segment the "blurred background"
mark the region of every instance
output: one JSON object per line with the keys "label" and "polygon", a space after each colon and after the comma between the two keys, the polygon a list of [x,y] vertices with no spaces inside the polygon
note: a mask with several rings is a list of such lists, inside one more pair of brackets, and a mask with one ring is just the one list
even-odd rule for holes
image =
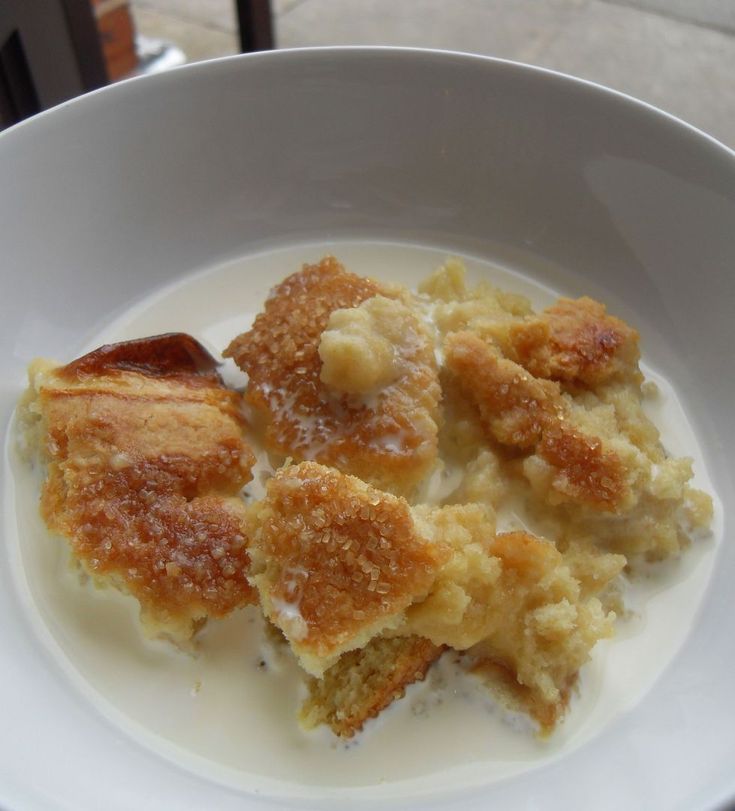
{"label": "blurred background", "polygon": [[[322,45],[375,44],[440,48],[496,56],[547,67],[599,82],[649,102],[694,124],[729,146],[735,148],[735,0],[52,0],[0,0],[0,123],[12,123],[13,103],[17,120],[17,101],[3,99],[3,68],[11,64],[10,78],[18,74],[17,44],[8,51],[10,25],[4,24],[3,14],[27,15],[35,3],[47,16],[54,1],[61,6],[68,22],[75,14],[80,24],[84,2],[94,22],[104,61],[103,72],[92,70],[83,89],[136,74],[167,69],[178,64],[270,47],[285,48]],[[43,93],[36,92],[36,107],[44,107]]]}

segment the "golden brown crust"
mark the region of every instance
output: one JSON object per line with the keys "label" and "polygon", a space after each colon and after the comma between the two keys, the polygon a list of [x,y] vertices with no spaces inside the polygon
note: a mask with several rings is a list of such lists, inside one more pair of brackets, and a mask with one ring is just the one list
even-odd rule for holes
{"label": "golden brown crust", "polygon": [[348,652],[326,671],[322,679],[311,679],[309,683],[309,696],[302,707],[300,714],[302,721],[307,728],[326,723],[337,736],[351,738],[362,729],[366,721],[375,717],[393,702],[403,696],[408,685],[424,678],[431,664],[439,658],[444,649],[418,636],[389,638],[377,637],[362,649]]}
{"label": "golden brown crust", "polygon": [[537,316],[532,316],[509,326],[507,344],[504,348],[509,357],[524,367],[534,376],[592,388],[616,378],[641,379],[638,367],[639,353],[637,332],[621,320],[608,314],[604,305],[587,296],[576,300],[563,298]]}
{"label": "golden brown crust", "polygon": [[537,448],[537,454],[556,470],[552,486],[559,497],[572,501],[585,504],[603,511],[614,510],[629,499],[630,492],[627,472],[621,460],[614,452],[604,450],[601,440],[583,434],[565,426],[556,426],[547,430]]}
{"label": "golden brown crust", "polygon": [[190,500],[172,493],[149,495],[157,490],[146,490],[147,482],[112,478],[75,489],[65,498],[63,512],[51,511],[51,499],[43,499],[43,513],[49,528],[71,540],[74,556],[94,578],[101,582],[107,580],[140,600],[143,620],[150,630],[184,642],[205,617],[223,617],[236,608],[255,601],[255,595],[248,582],[249,558],[246,550],[243,522],[244,506],[240,499],[217,496],[201,496]]}
{"label": "golden brown crust", "polygon": [[552,475],[549,485],[556,501],[572,501],[603,511],[614,511],[628,503],[631,497],[629,475],[624,463],[614,451],[605,449],[603,441],[577,427],[556,383],[535,378],[521,366],[500,356],[497,349],[471,332],[459,332],[448,335],[445,341],[446,363],[459,385],[472,399],[478,408],[483,428],[488,436],[503,445],[527,452],[534,452],[550,466]]}
{"label": "golden brown crust", "polygon": [[522,449],[533,448],[539,441],[544,430],[555,418],[559,391],[556,385],[547,381],[537,380],[517,364],[501,357],[496,349],[471,332],[456,332],[447,336],[444,343],[446,366],[453,372],[462,388],[471,395],[478,408],[485,430],[502,444]]}
{"label": "golden brown crust", "polygon": [[[247,579],[249,562],[244,535],[244,505],[235,495],[250,478],[254,457],[243,436],[236,393],[227,390],[207,362],[202,370],[193,367],[205,361],[206,351],[187,335],[177,349],[175,335],[152,339],[147,351],[143,340],[132,342],[130,360],[126,360],[126,343],[104,348],[63,367],[35,376],[36,401],[45,429],[44,455],[48,474],[42,491],[41,511],[49,527],[69,539],[75,557],[98,581],[111,583],[137,597],[149,629],[180,639],[188,638],[205,616],[221,616],[255,598]],[[158,358],[159,370],[149,373],[131,370],[145,367],[144,358]],[[162,361],[178,355],[184,362]]]}
{"label": "golden brown crust", "polygon": [[379,491],[354,478],[311,462],[281,469],[267,484],[267,498],[250,508],[250,532],[254,577],[266,616],[283,630],[306,669],[318,676],[346,650],[364,645],[379,632],[397,621],[402,611],[416,599],[425,595],[446,553],[430,543],[417,532],[406,500]]}
{"label": "golden brown crust", "polygon": [[[133,468],[159,492],[170,490],[189,498],[215,491],[234,496],[249,479],[254,458],[242,435],[243,424],[237,410],[236,395],[218,384],[204,389],[197,383],[196,391],[206,396],[191,397],[191,389],[169,380],[156,382],[155,391],[150,385],[138,397],[131,391],[117,389],[118,379],[101,377],[82,388],[68,388],[61,377],[47,379],[39,397],[47,420],[47,448],[51,461],[73,466],[75,478],[96,477],[110,467],[112,471]],[[94,465],[77,463],[76,459],[94,460]]]}
{"label": "golden brown crust", "polygon": [[[437,455],[436,425],[432,420],[440,395],[433,350],[422,338],[402,382],[368,400],[335,391],[321,379],[322,365],[318,345],[333,312],[345,308],[353,308],[380,294],[390,298],[392,293],[375,282],[346,272],[332,256],[315,265],[308,265],[275,288],[250,331],[235,338],[223,354],[231,357],[250,377],[245,399],[268,419],[265,440],[268,449],[297,460],[313,460],[334,467],[396,493],[407,494],[426,473]],[[420,420],[416,418],[419,411],[426,415]]]}
{"label": "golden brown crust", "polygon": [[217,362],[203,346],[191,336],[183,333],[167,333],[162,335],[105,345],[68,364],[58,373],[69,378],[80,378],[87,375],[94,376],[125,371],[141,373],[149,377],[183,376],[191,386],[200,376],[208,381],[216,380]]}

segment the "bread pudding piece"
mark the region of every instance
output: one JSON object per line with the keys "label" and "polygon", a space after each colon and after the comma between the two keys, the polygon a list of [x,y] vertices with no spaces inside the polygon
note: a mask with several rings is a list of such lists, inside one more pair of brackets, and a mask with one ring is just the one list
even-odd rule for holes
{"label": "bread pudding piece", "polygon": [[525,368],[535,377],[559,381],[568,386],[594,388],[615,380],[639,383],[643,380],[639,368],[638,333],[623,321],[607,313],[604,305],[587,296],[576,300],[562,298],[538,315],[527,316],[519,322],[504,324],[492,335],[506,356]]}
{"label": "bread pudding piece", "polygon": [[[656,467],[651,479],[645,486],[635,507],[617,516],[590,510],[575,509],[567,503],[552,508],[541,500],[532,504],[529,512],[531,520],[544,522],[548,526],[557,525],[553,533],[561,549],[570,544],[580,544],[588,548],[596,548],[624,554],[634,569],[639,560],[654,562],[677,556],[690,545],[692,537],[707,532],[714,512],[710,495],[688,485],[692,472],[690,459],[670,459]],[[543,473],[539,487],[544,488]]]}
{"label": "bread pudding piece", "polygon": [[548,381],[536,379],[515,363],[504,358],[496,348],[471,332],[456,332],[449,335],[443,343],[447,368],[453,373],[460,387],[476,403],[485,431],[501,444],[521,450],[535,449],[550,425],[555,425],[564,411],[564,405],[557,385]]}
{"label": "bread pudding piece", "polygon": [[450,260],[420,286],[420,290],[431,298],[434,306],[434,317],[442,333],[469,331],[499,347],[503,356],[522,366],[536,378],[554,380],[572,388],[593,388],[612,381],[628,381],[640,383],[638,333],[623,321],[607,313],[604,305],[586,296],[576,300],[563,298],[536,315],[525,297],[500,291],[483,281],[474,288],[467,288],[465,268],[459,260]]}
{"label": "bread pudding piece", "polygon": [[344,652],[363,647],[376,635],[399,624],[407,606],[426,595],[448,551],[419,534],[406,500],[379,491],[357,479],[312,462],[282,468],[267,484],[267,497],[249,508],[248,531],[252,561],[252,581],[258,589],[265,616],[284,633],[305,671],[319,678]]}
{"label": "bread pudding piece", "polygon": [[473,288],[468,287],[466,281],[466,271],[462,262],[456,259],[450,259],[440,268],[419,286],[419,291],[428,298],[433,318],[441,334],[445,335],[451,332],[469,330],[482,337],[496,334],[503,326],[521,322],[524,317],[534,315],[530,303],[524,296],[503,291],[483,281]]}
{"label": "bread pudding piece", "polygon": [[[487,441],[517,456],[504,469],[522,475],[515,488],[535,518],[557,525],[551,536],[562,547],[575,541],[637,559],[659,560],[677,553],[688,544],[690,532],[706,529],[712,518],[711,498],[688,484],[692,475],[691,460],[667,458],[656,429],[643,411],[640,383],[632,367],[594,390],[562,391],[559,383],[534,377],[528,370],[503,357],[498,347],[473,332],[450,333],[445,340],[446,369],[454,375],[451,385],[459,388],[474,405]],[[476,483],[482,480],[482,470],[474,470]],[[524,482],[531,489],[524,494]]]}
{"label": "bread pudding piece", "polygon": [[612,636],[615,614],[604,609],[597,595],[620,573],[626,560],[620,555],[596,555],[594,560],[584,559],[578,551],[569,563],[551,542],[524,532],[496,533],[493,514],[479,505],[471,504],[435,508],[416,508],[418,520],[432,525],[435,540],[452,547],[452,555],[438,573],[427,599],[410,607],[398,632],[417,634],[439,644],[470,652],[474,665],[486,672],[500,667],[504,678],[497,683],[501,698],[507,698],[511,687],[516,704],[534,717],[548,731],[564,712],[572,685],[598,639]]}
{"label": "bread pudding piece", "polygon": [[429,667],[441,654],[442,648],[419,636],[392,638],[376,637],[361,649],[347,652],[318,679],[309,679],[309,694],[300,711],[300,720],[307,729],[323,724],[328,725],[335,734],[343,738],[350,738],[362,729],[366,721],[375,717],[395,700],[403,696],[408,685],[424,678]]}
{"label": "bread pudding piece", "polygon": [[249,563],[244,534],[244,506],[237,493],[250,478],[254,457],[244,437],[238,395],[226,389],[217,373],[215,360],[189,335],[171,334],[105,346],[63,367],[37,360],[30,368],[30,387],[22,403],[21,418],[46,467],[40,510],[49,529],[68,539],[74,559],[99,584],[112,585],[138,599],[144,628],[150,635],[163,635],[183,644],[208,616],[221,617],[256,598],[247,578]]}
{"label": "bread pudding piece", "polygon": [[250,376],[245,399],[266,418],[265,442],[269,450],[298,461],[311,459],[357,476],[385,490],[404,495],[410,494],[434,465],[437,452],[437,421],[440,393],[434,351],[434,337],[424,322],[399,300],[400,292],[349,273],[333,258],[329,256],[316,265],[308,265],[275,287],[251,330],[235,338],[225,351]]}
{"label": "bread pudding piece", "polygon": [[612,431],[603,436],[589,430],[590,426],[599,428],[601,424],[564,396],[556,383],[535,378],[521,366],[501,356],[498,349],[470,331],[449,334],[444,343],[447,368],[454,374],[459,386],[476,403],[486,435],[503,446],[531,453],[528,471],[534,466],[545,473],[544,487],[535,488],[551,504],[572,503],[607,512],[620,513],[635,505],[638,498],[638,482],[648,475],[648,460],[632,444]]}
{"label": "bread pudding piece", "polygon": [[[589,660],[591,650],[598,640],[614,636],[615,613],[604,609],[598,597],[590,595],[592,580],[582,581],[574,576],[573,570],[553,544],[524,532],[498,533],[491,546],[491,553],[503,562],[502,591],[514,596],[500,608],[505,615],[494,632],[469,651],[479,663],[492,663],[510,670],[527,691],[527,710],[548,732],[564,712],[581,667]],[[622,555],[606,555],[595,585],[600,591],[622,571],[626,561]]]}

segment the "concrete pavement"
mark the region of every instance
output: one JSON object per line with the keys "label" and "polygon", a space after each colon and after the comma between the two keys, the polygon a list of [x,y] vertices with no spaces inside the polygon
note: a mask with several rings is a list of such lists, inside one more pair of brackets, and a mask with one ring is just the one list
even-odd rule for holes
{"label": "concrete pavement", "polygon": [[[498,56],[555,69],[601,83],[643,99],[694,124],[731,147],[735,147],[735,0],[449,0],[273,0],[274,20],[278,47],[348,44],[378,44],[441,48]],[[138,32],[175,41],[191,61],[238,52],[233,0],[132,0]]]}

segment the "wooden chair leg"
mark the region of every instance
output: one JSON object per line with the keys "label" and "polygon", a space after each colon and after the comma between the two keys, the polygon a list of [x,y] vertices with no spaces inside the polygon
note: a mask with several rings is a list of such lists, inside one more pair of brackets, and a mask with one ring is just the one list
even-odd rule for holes
{"label": "wooden chair leg", "polygon": [[11,125],[40,111],[41,107],[29,68],[19,34],[17,30],[12,32],[5,43],[0,43],[0,128]]}
{"label": "wooden chair leg", "polygon": [[0,129],[79,94],[106,84],[107,76],[95,20],[89,0],[0,0]]}
{"label": "wooden chair leg", "polygon": [[243,53],[248,52],[273,49],[274,43],[273,27],[270,0],[235,0],[239,30],[240,46]]}

